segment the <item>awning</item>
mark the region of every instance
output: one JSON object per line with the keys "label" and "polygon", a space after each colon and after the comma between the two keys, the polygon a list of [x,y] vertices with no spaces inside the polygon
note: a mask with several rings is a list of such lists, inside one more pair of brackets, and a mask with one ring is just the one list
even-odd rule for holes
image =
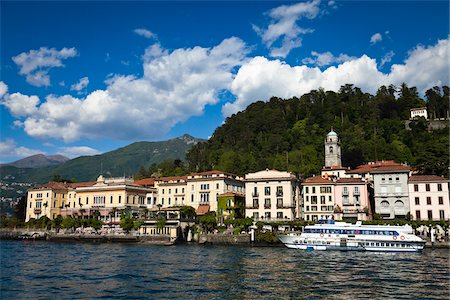
{"label": "awning", "polygon": [[210,208],[210,205],[199,205],[199,206],[196,211],[197,215],[203,215],[209,212]]}

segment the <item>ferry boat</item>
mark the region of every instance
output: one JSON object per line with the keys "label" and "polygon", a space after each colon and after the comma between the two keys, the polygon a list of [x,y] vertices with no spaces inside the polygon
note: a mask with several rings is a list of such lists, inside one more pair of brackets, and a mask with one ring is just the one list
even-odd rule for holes
{"label": "ferry boat", "polygon": [[359,221],[354,224],[343,222],[335,222],[331,220],[331,222],[315,224],[316,225],[305,226],[304,231],[302,234],[294,233],[277,236],[281,242],[289,248],[307,250],[340,250],[396,252],[418,252],[423,250],[426,241],[415,235],[411,226],[407,225],[399,226],[377,225],[362,225]]}

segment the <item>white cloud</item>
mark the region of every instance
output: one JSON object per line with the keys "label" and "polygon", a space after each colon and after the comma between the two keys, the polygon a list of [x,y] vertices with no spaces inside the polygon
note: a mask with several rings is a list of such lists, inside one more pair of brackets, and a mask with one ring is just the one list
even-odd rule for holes
{"label": "white cloud", "polygon": [[376,33],[372,35],[370,39],[370,42],[372,45],[382,41],[382,35],[380,33]]}
{"label": "white cloud", "polygon": [[27,148],[22,146],[17,147],[17,143],[15,140],[11,139],[7,139],[0,142],[0,159],[3,160],[6,158],[11,158],[13,157],[18,158],[22,158],[37,154],[44,153],[40,150]]}
{"label": "white cloud", "polygon": [[144,28],[137,28],[139,29],[135,29],[134,32],[135,33],[138,35],[142,36],[149,39],[154,38],[156,38],[156,35],[150,31]]}
{"label": "white cloud", "polygon": [[[262,39],[263,43],[270,49],[270,55],[273,57],[280,57],[285,58],[292,49],[300,47],[302,42],[301,36],[305,34],[313,32],[313,30],[302,28],[297,25],[297,22],[303,18],[313,19],[316,18],[319,12],[319,8],[320,0],[313,0],[313,1],[294,4],[292,5],[283,5],[269,11],[268,14],[271,19],[270,23],[266,29],[253,25],[253,28]],[[274,43],[281,44],[281,45],[275,47]]]}
{"label": "white cloud", "polygon": [[80,78],[79,82],[76,83],[72,85],[71,86],[70,90],[74,90],[79,92],[86,88],[89,83],[89,81],[88,77],[82,77],[84,78]]}
{"label": "white cloud", "polygon": [[63,147],[56,153],[65,156],[69,158],[75,158],[81,156],[87,156],[99,154],[101,153],[97,150],[87,146],[74,146],[70,147]]}
{"label": "white cloud", "polygon": [[234,37],[225,40],[213,48],[194,47],[189,49],[179,49],[169,52],[157,44],[148,48],[143,57],[143,77],[119,75],[108,78],[106,90],[97,90],[82,98],[77,98],[69,95],[61,96],[49,95],[37,109],[29,112],[23,123],[23,128],[29,136],[41,138],[55,138],[70,141],[86,138],[112,138],[116,139],[161,138],[172,126],[193,116],[202,114],[206,105],[218,103],[218,96],[221,91],[229,89],[234,77],[233,69],[246,61],[247,47],[243,41]]}
{"label": "white cloud", "polygon": [[311,54],[314,57],[308,57],[303,59],[302,62],[304,64],[312,64],[320,67],[343,62],[355,59],[355,57],[348,56],[347,54],[339,54],[339,56],[335,56],[330,52],[319,53],[315,51],[312,51]]}
{"label": "white cloud", "polygon": [[60,67],[64,66],[62,60],[73,57],[77,55],[77,50],[74,48],[62,48],[60,51],[53,48],[42,47],[38,50],[31,50],[28,52],[23,52],[16,56],[12,57],[12,59],[20,69],[18,74],[26,76],[26,81],[32,85],[37,86],[50,86],[50,79],[49,72],[51,68]]}
{"label": "white cloud", "polygon": [[[3,98],[0,102],[0,104],[8,108],[12,115],[16,117],[22,117],[31,115],[37,111],[37,105],[41,102],[37,96],[30,96],[19,93],[7,94],[5,91]],[[2,82],[4,87],[7,91],[8,87]]]}
{"label": "white cloud", "polygon": [[3,96],[7,95],[8,90],[8,86],[2,81],[0,81],[0,99],[4,97]]}
{"label": "white cloud", "polygon": [[231,86],[231,92],[238,98],[232,103],[226,103],[222,109],[223,115],[228,116],[244,109],[251,103],[260,100],[266,101],[273,96],[285,98],[303,95],[313,89],[323,88],[327,90],[338,91],[341,85],[348,84],[353,84],[368,92],[374,93],[382,85],[399,85],[405,81],[409,86],[416,86],[421,93],[436,85],[449,84],[448,60],[449,48],[449,39],[439,41],[436,45],[428,47],[419,46],[409,53],[408,57],[403,64],[392,65],[390,72],[386,74],[378,70],[376,60],[364,55],[336,66],[332,66],[322,71],[318,67],[296,66],[291,66],[279,60],[269,60],[263,57],[255,57],[240,68]]}
{"label": "white cloud", "polygon": [[391,62],[392,58],[395,54],[393,51],[389,51],[389,52],[385,54],[385,55],[381,60],[380,66],[381,68],[387,63]]}

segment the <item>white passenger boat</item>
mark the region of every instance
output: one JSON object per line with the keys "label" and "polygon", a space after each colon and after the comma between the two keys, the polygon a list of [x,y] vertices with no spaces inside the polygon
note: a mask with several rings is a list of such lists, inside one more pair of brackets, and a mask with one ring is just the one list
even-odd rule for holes
{"label": "white passenger boat", "polygon": [[362,225],[360,221],[355,224],[331,221],[331,222],[306,226],[303,233],[299,234],[290,233],[292,234],[277,236],[288,248],[307,250],[343,250],[397,252],[415,252],[423,250],[425,244],[424,240],[414,234],[412,227],[408,225],[400,226],[374,225]]}

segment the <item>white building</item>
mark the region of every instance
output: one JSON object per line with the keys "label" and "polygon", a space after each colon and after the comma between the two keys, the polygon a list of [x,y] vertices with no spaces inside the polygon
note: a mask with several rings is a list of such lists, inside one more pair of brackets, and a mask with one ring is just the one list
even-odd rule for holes
{"label": "white building", "polygon": [[299,197],[298,179],[292,174],[288,172],[282,172],[275,170],[266,170],[247,174],[245,177],[245,191],[246,217],[253,217],[255,221],[259,220],[266,221],[285,221],[294,220],[299,217],[298,213]]}
{"label": "white building", "polygon": [[425,108],[414,108],[410,109],[410,119],[416,119],[414,118],[425,117],[423,118],[428,119],[427,109]]}
{"label": "white building", "polygon": [[430,175],[414,175],[409,178],[408,186],[409,190],[409,197],[411,216],[414,220],[450,220],[450,214],[449,185],[449,180],[438,176]]}

